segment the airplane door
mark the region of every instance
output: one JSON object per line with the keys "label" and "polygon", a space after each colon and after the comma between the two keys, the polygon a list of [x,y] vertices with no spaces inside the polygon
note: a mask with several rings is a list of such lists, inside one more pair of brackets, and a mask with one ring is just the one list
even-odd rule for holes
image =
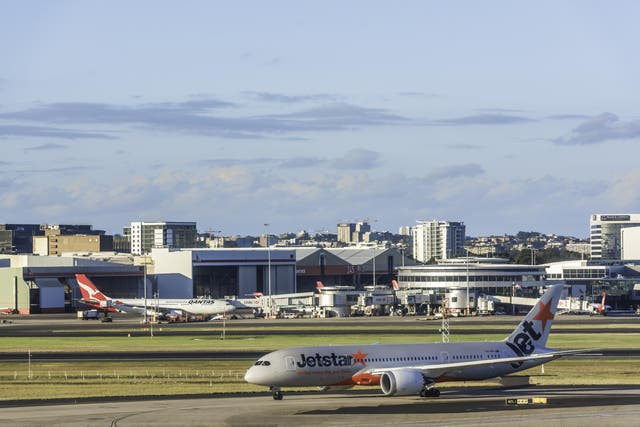
{"label": "airplane door", "polygon": [[449,353],[447,352],[441,352],[441,356],[440,356],[442,363],[448,363],[449,361]]}
{"label": "airplane door", "polygon": [[295,371],[296,369],[296,365],[295,358],[292,356],[286,356],[285,359],[285,369],[289,371]]}

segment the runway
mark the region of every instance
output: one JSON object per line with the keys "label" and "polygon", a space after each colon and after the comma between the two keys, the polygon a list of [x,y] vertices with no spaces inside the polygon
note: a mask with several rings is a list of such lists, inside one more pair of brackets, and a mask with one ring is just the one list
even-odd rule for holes
{"label": "runway", "polygon": [[[153,400],[4,408],[0,413],[0,424],[26,427],[45,426],[141,426],[164,425],[219,426],[278,426],[282,425],[309,426],[419,426],[427,424],[453,426],[540,426],[546,424],[571,427],[589,425],[624,426],[635,425],[640,415],[640,387],[529,387],[521,389],[446,388],[439,399],[424,399],[417,397],[385,397],[374,391],[360,392],[286,394],[283,401],[274,401],[268,394],[176,400]],[[545,397],[547,404],[525,405],[507,405],[506,399],[528,399],[534,397]]]}
{"label": "runway", "polygon": [[[401,328],[403,334],[419,336],[429,332],[437,331],[440,326],[440,321],[417,316],[398,317],[383,316],[385,317],[365,317],[314,319],[246,319],[228,320],[225,324],[226,333],[236,336],[252,336],[297,335],[303,330],[305,335],[340,335],[356,333],[375,336],[392,333]],[[0,318],[5,323],[0,323],[0,337],[77,337],[98,335],[108,337],[128,335],[133,337],[149,335],[148,329],[141,324],[141,316],[117,314],[113,315],[113,322],[103,323],[97,320],[77,320],[72,314],[58,314],[54,315],[6,316]],[[621,317],[611,318],[600,316],[558,316],[555,320],[554,335],[585,333],[592,334],[610,334],[616,327],[623,326],[619,332],[632,333],[640,333],[640,317]],[[465,334],[509,334],[522,318],[510,316],[483,316],[479,317],[456,318],[450,321],[456,325],[461,325]],[[167,324],[159,324],[154,327],[154,334],[165,336],[210,336],[213,330],[222,330],[222,321],[210,321]]]}

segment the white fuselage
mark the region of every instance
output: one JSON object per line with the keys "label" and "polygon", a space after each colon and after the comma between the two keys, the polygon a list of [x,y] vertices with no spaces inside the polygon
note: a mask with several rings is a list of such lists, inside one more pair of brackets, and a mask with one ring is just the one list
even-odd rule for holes
{"label": "white fuselage", "polygon": [[136,298],[138,299],[122,299],[114,300],[117,307],[123,311],[141,311],[145,309],[149,310],[168,311],[180,311],[194,315],[211,315],[228,313],[235,310],[234,306],[225,300],[219,299],[196,298],[190,299],[160,299],[160,300],[148,298],[145,305],[145,299]]}
{"label": "white fuselage", "polygon": [[268,354],[259,359],[246,373],[245,380],[254,384],[283,387],[292,386],[308,386],[363,385],[378,384],[381,377],[374,372],[428,365],[435,367],[440,364],[461,363],[461,367],[452,371],[450,369],[445,376],[432,379],[436,381],[468,380],[479,380],[501,376],[542,364],[545,360],[534,360],[515,363],[506,361],[494,364],[485,364],[481,366],[468,366],[469,362],[511,358],[519,356],[503,342],[492,342],[439,343],[427,344],[388,344],[297,347],[280,350]]}

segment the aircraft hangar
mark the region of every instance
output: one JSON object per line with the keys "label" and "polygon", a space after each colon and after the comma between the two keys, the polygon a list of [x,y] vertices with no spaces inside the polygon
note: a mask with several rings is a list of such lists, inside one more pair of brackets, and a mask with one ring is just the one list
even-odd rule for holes
{"label": "aircraft hangar", "polygon": [[170,249],[153,249],[149,256],[153,261],[148,271],[153,273],[154,287],[161,298],[190,298],[200,296],[219,298],[227,296],[247,297],[257,291],[267,295],[269,291],[273,294],[293,293],[297,292],[296,279],[296,259],[295,250],[276,248],[190,249]]}
{"label": "aircraft hangar", "polygon": [[9,312],[24,314],[72,312],[79,306],[78,301],[81,297],[74,274],[80,273],[88,275],[105,294],[123,297],[136,296],[142,291],[143,268],[132,264],[118,263],[84,257],[64,256],[8,255],[3,258],[0,267],[0,308]]}

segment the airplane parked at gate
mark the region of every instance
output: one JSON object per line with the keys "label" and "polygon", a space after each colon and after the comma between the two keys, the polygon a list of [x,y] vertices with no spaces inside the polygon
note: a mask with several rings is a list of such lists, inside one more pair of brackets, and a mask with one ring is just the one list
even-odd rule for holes
{"label": "airplane parked at gate", "polygon": [[281,387],[304,386],[320,386],[324,389],[347,388],[357,385],[379,385],[386,396],[418,394],[422,397],[438,397],[440,393],[434,386],[437,382],[479,380],[502,376],[527,369],[569,354],[584,352],[589,350],[576,350],[560,351],[548,348],[546,344],[562,290],[564,285],[554,285],[548,289],[509,337],[501,341],[489,342],[434,343],[416,344],[383,344],[295,347],[272,352],[260,358],[244,375],[247,382],[270,387],[275,400],[282,400]]}
{"label": "airplane parked at gate", "polygon": [[612,309],[613,308],[609,305],[605,305],[606,299],[606,292],[602,292],[602,298],[600,303],[594,303],[590,304],[590,308],[591,308],[594,314],[600,314],[604,315]]}
{"label": "airplane parked at gate", "polygon": [[145,306],[145,299],[120,299],[114,300],[103,294],[87,276],[83,274],[76,274],[76,280],[79,286],[82,296],[81,302],[87,305],[100,309],[107,309],[111,311],[114,309],[125,312],[133,312],[142,313],[146,310],[151,313],[155,312],[159,312],[166,315],[187,314],[196,315],[212,315],[228,313],[234,311],[235,307],[227,301],[222,299],[199,298],[187,299],[154,299],[148,298]]}

